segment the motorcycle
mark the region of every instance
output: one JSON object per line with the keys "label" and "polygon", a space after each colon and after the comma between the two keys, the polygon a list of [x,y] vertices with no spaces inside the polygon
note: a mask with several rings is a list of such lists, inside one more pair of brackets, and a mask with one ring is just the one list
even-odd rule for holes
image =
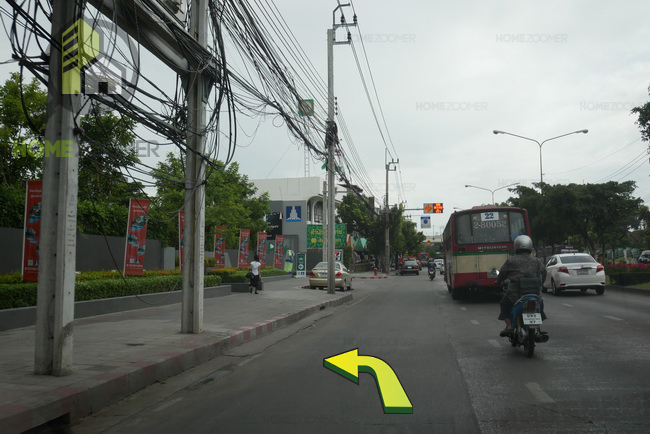
{"label": "motorcycle", "polygon": [[543,321],[542,316],[542,301],[540,296],[536,294],[523,294],[514,305],[511,311],[511,319],[513,326],[513,331],[509,338],[512,347],[523,346],[527,357],[532,357],[534,353],[536,343],[544,343],[548,341],[549,337],[548,333],[541,331],[540,327]]}
{"label": "motorcycle", "polygon": [[433,280],[435,277],[436,272],[434,267],[429,267],[428,270],[428,276],[430,280]]}

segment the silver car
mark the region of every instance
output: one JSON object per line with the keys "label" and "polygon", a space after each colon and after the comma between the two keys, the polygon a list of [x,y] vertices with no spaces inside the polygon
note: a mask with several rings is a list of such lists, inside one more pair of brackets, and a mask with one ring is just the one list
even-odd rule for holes
{"label": "silver car", "polygon": [[[327,262],[320,262],[309,272],[309,285],[311,289],[322,288],[326,288],[328,284],[328,271]],[[352,278],[346,267],[341,262],[335,262],[335,288],[341,288],[343,291],[352,289],[351,283]]]}
{"label": "silver car", "polygon": [[547,274],[543,287],[543,292],[550,288],[554,295],[559,295],[562,291],[570,289],[578,289],[584,292],[588,289],[595,289],[597,294],[602,295],[605,290],[605,274],[604,267],[595,260],[591,255],[583,253],[566,253],[552,256],[546,264]]}

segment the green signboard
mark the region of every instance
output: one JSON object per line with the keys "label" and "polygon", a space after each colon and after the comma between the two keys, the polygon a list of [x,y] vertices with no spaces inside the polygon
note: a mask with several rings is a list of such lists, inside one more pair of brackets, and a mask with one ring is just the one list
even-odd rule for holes
{"label": "green signboard", "polygon": [[[307,248],[323,248],[323,232],[322,225],[307,225]],[[336,224],[336,232],[335,236],[336,240],[336,248],[344,248],[346,244],[346,224]]]}

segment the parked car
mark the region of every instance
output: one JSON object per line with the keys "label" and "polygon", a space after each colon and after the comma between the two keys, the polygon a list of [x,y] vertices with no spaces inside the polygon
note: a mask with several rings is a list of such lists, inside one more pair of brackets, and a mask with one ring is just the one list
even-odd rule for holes
{"label": "parked car", "polygon": [[434,262],[435,265],[436,263],[436,267],[439,271],[441,275],[444,275],[444,259],[435,259]]}
{"label": "parked car", "polygon": [[[309,272],[309,285],[311,289],[322,288],[326,288],[328,284],[328,271],[327,262],[320,262]],[[343,291],[352,289],[351,283],[352,281],[352,277],[346,267],[341,262],[335,262],[335,288],[341,288]]]}
{"label": "parked car", "polygon": [[650,250],[646,250],[642,252],[638,259],[638,262],[644,264],[650,264]]}
{"label": "parked car", "polygon": [[559,295],[562,291],[570,289],[578,289],[584,292],[588,289],[595,289],[597,294],[602,295],[605,290],[605,274],[604,267],[595,260],[591,255],[583,253],[567,253],[552,256],[548,261],[546,266],[547,274],[543,287],[543,292],[550,288],[554,295]]}
{"label": "parked car", "polygon": [[400,275],[408,274],[409,273],[413,273],[417,275],[419,275],[420,267],[420,263],[419,265],[418,261],[409,259],[404,261],[403,262],[400,267],[399,271]]}

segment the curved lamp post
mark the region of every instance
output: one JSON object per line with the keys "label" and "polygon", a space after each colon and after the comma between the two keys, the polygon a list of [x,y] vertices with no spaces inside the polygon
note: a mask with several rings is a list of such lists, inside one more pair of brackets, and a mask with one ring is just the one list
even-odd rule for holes
{"label": "curved lamp post", "polygon": [[516,185],[518,185],[521,183],[514,183],[492,190],[485,188],[472,185],[465,185],[466,188],[475,188],[483,190],[488,191],[491,193],[492,197],[492,204],[495,205],[494,196],[494,192],[498,191],[498,190],[502,189]]}
{"label": "curved lamp post", "polygon": [[509,135],[527,140],[532,141],[538,144],[539,148],[539,152],[540,156],[539,155],[540,165],[540,189],[541,191],[543,182],[542,161],[542,145],[548,141],[563,137],[574,134],[582,133],[585,134],[589,132],[586,128],[582,130],[575,131],[568,133],[564,134],[544,140],[540,144],[540,142],[534,139],[526,137],[511,133],[498,130],[493,130],[493,134],[504,134]]}

